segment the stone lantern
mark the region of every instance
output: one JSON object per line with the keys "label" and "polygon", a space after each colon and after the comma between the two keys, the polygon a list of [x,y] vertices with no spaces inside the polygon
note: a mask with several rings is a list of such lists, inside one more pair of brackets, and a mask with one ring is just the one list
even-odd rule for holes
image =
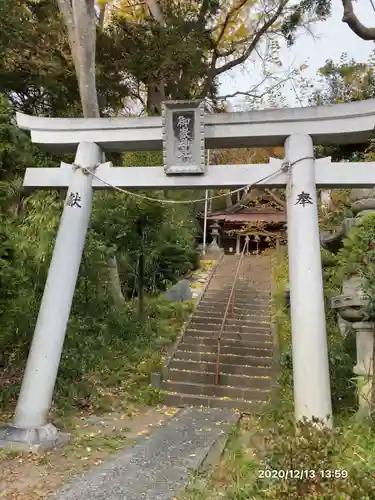
{"label": "stone lantern", "polygon": [[350,323],[356,334],[356,342],[357,362],[353,370],[357,380],[357,390],[359,406],[358,415],[359,418],[365,417],[371,415],[374,397],[373,391],[375,387],[373,383],[374,372],[373,367],[373,363],[375,323],[365,320],[365,306],[369,303],[362,289],[362,279],[357,276],[353,276],[349,279],[343,282],[343,286],[342,295],[332,298],[332,308],[337,310],[342,319]]}
{"label": "stone lantern", "polygon": [[210,245],[210,249],[215,251],[219,250],[219,246],[218,241],[219,236],[220,226],[216,220],[210,227],[211,231],[212,241]]}
{"label": "stone lantern", "polygon": [[255,235],[254,238],[254,240],[256,244],[256,254],[259,254],[259,247],[260,239],[259,235]]}
{"label": "stone lantern", "polygon": [[[359,418],[370,416],[375,401],[374,368],[375,325],[372,321],[368,321],[365,316],[365,310],[368,300],[363,290],[363,279],[359,276],[355,274],[343,282],[342,294],[332,298],[331,304],[332,308],[336,310],[342,320],[350,324],[356,333],[356,340],[357,362],[353,370],[357,380],[357,390],[359,406],[358,415]],[[375,189],[357,189],[352,191],[352,199],[353,203],[351,207],[355,217],[345,220],[340,231],[336,234],[336,238],[330,237],[331,242],[347,235],[352,227],[356,226],[364,215],[371,213],[375,213]]]}
{"label": "stone lantern", "polygon": [[249,255],[250,251],[250,237],[251,236],[247,235],[245,237],[245,244],[247,245],[246,248],[246,255]]}

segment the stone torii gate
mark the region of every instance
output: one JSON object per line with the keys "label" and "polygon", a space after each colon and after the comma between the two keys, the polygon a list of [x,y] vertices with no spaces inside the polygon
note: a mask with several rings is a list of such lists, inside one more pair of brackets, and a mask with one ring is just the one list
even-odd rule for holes
{"label": "stone torii gate", "polygon": [[[57,152],[76,152],[74,166],[62,163],[59,168],[27,168],[23,185],[30,189],[68,189],[33,339],[13,422],[0,428],[0,446],[47,447],[57,444],[61,434],[48,420],[48,416],[92,206],[92,189],[106,189],[115,186],[132,190],[140,189],[235,188],[255,184],[266,187],[287,187],[288,248],[290,281],[295,411],[296,419],[318,417],[332,427],[332,415],[317,204],[316,188],[334,188],[373,187],[375,183],[375,163],[332,163],[330,158],[314,160],[313,144],[337,144],[360,143],[368,140],[375,126],[375,100],[321,107],[298,108],[208,115],[203,119],[201,103],[165,103],[164,117],[126,118],[42,118],[18,114],[17,123],[21,129],[30,130],[32,141],[47,150]],[[268,147],[285,145],[285,161],[273,159],[266,165],[204,166],[204,148]],[[164,167],[142,167],[116,168],[104,160],[104,153],[112,151],[145,151],[162,149],[164,144]]]}

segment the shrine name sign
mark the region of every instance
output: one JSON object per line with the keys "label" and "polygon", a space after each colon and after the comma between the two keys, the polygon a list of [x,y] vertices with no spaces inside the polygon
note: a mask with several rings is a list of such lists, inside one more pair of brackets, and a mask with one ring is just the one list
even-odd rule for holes
{"label": "shrine name sign", "polygon": [[176,174],[205,174],[205,152],[204,129],[204,106],[203,101],[169,101],[163,103],[162,112],[162,122],[163,154],[164,170],[167,175]]}

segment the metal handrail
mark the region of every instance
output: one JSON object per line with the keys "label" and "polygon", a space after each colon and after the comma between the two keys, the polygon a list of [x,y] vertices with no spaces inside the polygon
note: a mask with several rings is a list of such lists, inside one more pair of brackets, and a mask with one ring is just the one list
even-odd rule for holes
{"label": "metal handrail", "polygon": [[219,381],[220,365],[220,359],[221,339],[224,329],[228,314],[230,305],[232,304],[232,314],[234,314],[234,303],[235,291],[235,287],[237,280],[239,272],[245,252],[250,240],[246,240],[242,250],[236,271],[234,279],[224,314],[220,329],[219,334],[217,338],[217,349],[216,368],[215,385],[218,385]]}

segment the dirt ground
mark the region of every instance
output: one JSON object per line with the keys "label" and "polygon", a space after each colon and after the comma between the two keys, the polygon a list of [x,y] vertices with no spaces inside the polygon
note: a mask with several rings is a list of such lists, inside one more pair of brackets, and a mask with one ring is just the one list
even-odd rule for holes
{"label": "dirt ground", "polygon": [[176,413],[177,409],[160,406],[161,407],[136,407],[132,408],[124,414],[108,414],[103,416],[83,415],[74,419],[70,424],[71,439],[68,445],[42,454],[35,454],[0,450],[0,500],[42,500],[55,491],[64,483],[68,482],[71,477],[78,473],[84,472],[100,464],[111,455],[115,454],[121,449],[132,444],[137,437],[149,435],[155,427],[161,426]]}

